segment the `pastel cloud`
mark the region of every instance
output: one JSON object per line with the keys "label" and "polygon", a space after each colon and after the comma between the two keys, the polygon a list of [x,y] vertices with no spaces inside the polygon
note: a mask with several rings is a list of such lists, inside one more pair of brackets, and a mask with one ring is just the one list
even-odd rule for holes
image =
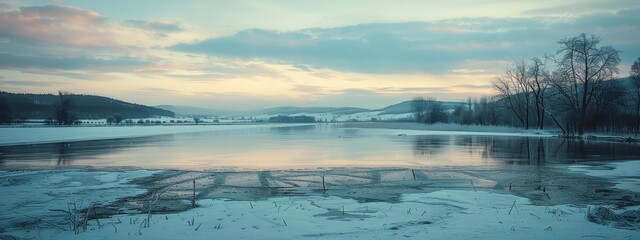
{"label": "pastel cloud", "polygon": [[89,69],[99,69],[120,72],[124,70],[130,70],[135,67],[149,64],[149,62],[134,58],[121,57],[109,59],[105,59],[84,57],[69,57],[63,58],[40,56],[22,56],[10,54],[0,54],[0,68],[22,69],[29,68],[58,69],[66,70]]}
{"label": "pastel cloud", "polygon": [[[134,21],[117,22],[102,16],[96,12],[69,6],[48,5],[44,6],[30,6],[15,8],[7,4],[1,4],[0,9],[0,46],[0,68],[29,71],[42,71],[46,70],[55,75],[70,75],[66,71],[135,72],[167,59],[162,53],[154,50],[154,48],[175,44],[186,39],[192,39],[197,34],[187,31],[187,27],[178,22],[158,20]],[[89,75],[80,75],[85,77]]]}
{"label": "pastel cloud", "polygon": [[116,39],[109,33],[110,23],[104,19],[97,13],[72,7],[64,6],[34,6],[30,7],[22,7],[17,10],[0,13],[0,37],[15,39],[20,41],[37,42],[46,42],[52,44],[79,46],[102,47],[116,45]]}
{"label": "pastel cloud", "polygon": [[[306,65],[314,67],[368,73],[385,73],[418,72],[431,73],[462,72],[470,67],[465,63],[477,61],[509,61],[520,58],[530,58],[555,51],[558,40],[585,32],[603,35],[604,44],[618,43],[615,47],[623,50],[623,60],[630,60],[640,53],[640,25],[628,24],[634,22],[640,22],[640,15],[635,14],[640,8],[590,14],[574,18],[466,18],[427,22],[365,24],[333,28],[315,28],[292,31],[276,31],[261,29],[249,29],[230,36],[218,37],[196,42],[178,44],[170,48],[171,50],[204,54],[212,56],[286,62],[296,65]],[[621,28],[628,33],[620,35]]]}
{"label": "pastel cloud", "polygon": [[114,50],[119,50],[143,49],[150,46],[161,46],[194,38],[195,33],[191,32],[187,33],[186,28],[178,22],[159,20],[131,20],[123,22],[119,22],[108,19],[95,12],[79,8],[68,6],[49,5],[43,6],[31,6],[15,8],[5,4],[0,8],[5,10],[0,11],[0,37],[13,41],[24,42],[35,44],[43,44],[78,47],[103,48]]}
{"label": "pastel cloud", "polygon": [[127,23],[140,28],[155,31],[170,32],[175,32],[183,30],[179,23],[175,22],[167,21],[160,21],[156,20],[152,21],[134,20],[130,20],[125,23]]}
{"label": "pastel cloud", "polygon": [[[325,21],[324,11],[306,2],[258,3],[254,1],[228,1],[237,8],[226,5],[214,16],[208,11],[193,11],[194,7],[180,7],[180,3],[166,1],[152,6],[147,2],[126,3],[66,2],[60,4],[76,4],[87,9],[65,6],[33,6],[17,7],[0,3],[0,74],[12,81],[0,81],[4,90],[46,92],[57,86],[72,91],[106,95],[147,104],[166,104],[166,95],[175,96],[176,103],[224,108],[227,104],[242,108],[270,107],[276,105],[306,105],[379,107],[423,95],[445,100],[462,100],[468,97],[492,94],[491,80],[515,59],[526,59],[555,51],[559,39],[585,32],[600,35],[604,43],[622,51],[622,63],[629,63],[640,56],[640,28],[639,3],[634,0],[622,0],[624,4],[603,3],[599,1],[569,1],[569,5],[549,8],[509,14],[478,13],[475,8],[458,11],[459,2],[441,10],[439,17],[432,17],[421,10],[431,4],[422,1],[408,2],[387,1],[380,11],[404,16],[407,10],[414,10],[412,17],[370,18],[380,12],[370,11],[370,15],[354,18],[349,14],[363,2],[340,3],[351,7],[342,9],[347,19]],[[490,9],[515,1],[473,1],[475,5]],[[290,11],[299,12],[295,19],[309,17],[308,21],[292,23],[291,16],[282,14]],[[199,10],[222,4],[203,1],[194,4]],[[337,2],[323,2],[325,10],[334,9]],[[176,19],[165,19],[167,10],[175,13]],[[269,8],[247,9],[247,4],[264,6]],[[400,11],[389,11],[395,5],[404,5]],[[533,7],[543,5],[537,2],[521,3]],[[282,12],[272,10],[273,5],[282,7]],[[45,0],[32,0],[37,4],[50,3]],[[589,5],[576,9],[576,3]],[[128,11],[120,11],[123,6],[131,7]],[[456,9],[455,13],[443,11]],[[446,19],[451,16],[466,17]]]}

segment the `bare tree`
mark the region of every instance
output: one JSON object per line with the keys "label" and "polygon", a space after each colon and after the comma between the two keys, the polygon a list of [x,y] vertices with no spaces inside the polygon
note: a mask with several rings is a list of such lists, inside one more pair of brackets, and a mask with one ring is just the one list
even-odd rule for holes
{"label": "bare tree", "polygon": [[545,93],[548,88],[550,76],[549,75],[545,68],[545,64],[537,57],[531,60],[531,63],[528,68],[529,81],[527,83],[532,94],[534,100],[536,116],[536,122],[538,129],[544,129],[545,103]]}
{"label": "bare tree", "polygon": [[123,120],[123,119],[122,115],[118,114],[115,114],[113,117],[113,123],[117,124],[118,126]]}
{"label": "bare tree", "polygon": [[591,109],[591,113],[588,115],[589,119],[587,127],[591,129],[602,130],[611,132],[616,130],[616,128],[620,125],[616,122],[620,122],[621,116],[620,117],[621,110],[625,104],[623,100],[627,92],[620,83],[620,81],[611,80],[613,81],[604,81],[596,92],[595,90],[593,98],[594,100],[593,106]]}
{"label": "bare tree", "polygon": [[498,90],[499,98],[503,102],[505,107],[512,111],[524,128],[528,130],[529,124],[529,113],[531,90],[529,75],[526,65],[523,60],[518,60],[514,62],[513,67],[506,69],[504,74],[496,79],[493,83],[494,87]]}
{"label": "bare tree", "polygon": [[496,116],[495,102],[491,99],[485,96],[480,98],[473,103],[475,111],[475,120],[476,124],[483,125],[497,125]]}
{"label": "bare tree", "polygon": [[640,58],[638,58],[633,64],[631,68],[630,74],[633,84],[635,88],[635,98],[636,102],[635,117],[635,129],[636,136],[640,131]]}
{"label": "bare tree", "polygon": [[7,98],[3,97],[1,98],[0,99],[0,124],[11,124],[13,119],[13,115],[12,112],[11,107]]}
{"label": "bare tree", "polygon": [[566,119],[572,121],[573,132],[579,135],[583,135],[586,129],[588,115],[592,110],[595,100],[596,92],[601,91],[601,86],[603,81],[610,80],[618,73],[618,65],[620,61],[619,52],[612,47],[608,46],[599,47],[600,40],[597,36],[582,34],[578,36],[561,40],[559,43],[561,47],[556,54],[560,56],[556,61],[558,65],[557,75],[551,82],[558,94],[559,98],[569,111],[565,113],[574,117]]}
{"label": "bare tree", "polygon": [[438,123],[444,123],[448,122],[448,118],[449,118],[448,114],[444,111],[443,104],[435,99],[436,98],[432,98],[428,100],[428,115],[426,118],[426,122],[431,124]]}
{"label": "bare tree", "polygon": [[62,91],[58,91],[59,100],[58,105],[56,111],[55,118],[58,124],[63,125],[71,125],[75,122],[75,118],[71,112],[71,109],[73,105],[73,101],[69,95],[73,95],[69,92]]}
{"label": "bare tree", "polygon": [[411,112],[413,113],[415,121],[418,122],[422,122],[426,121],[426,119],[428,111],[428,104],[427,100],[423,97],[416,97],[412,100],[411,105]]}

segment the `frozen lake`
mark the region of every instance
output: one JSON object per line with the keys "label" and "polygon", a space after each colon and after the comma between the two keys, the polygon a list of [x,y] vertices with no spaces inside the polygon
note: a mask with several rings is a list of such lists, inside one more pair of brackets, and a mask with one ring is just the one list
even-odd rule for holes
{"label": "frozen lake", "polygon": [[[123,239],[127,238],[154,239],[189,237],[195,239],[205,239],[214,236],[234,236],[238,239],[310,239],[437,238],[524,239],[535,236],[545,239],[599,239],[603,235],[615,239],[638,239],[637,220],[598,224],[588,220],[587,211],[593,214],[597,206],[618,206],[616,216],[636,212],[638,204],[640,149],[636,144],[568,140],[554,137],[498,133],[447,132],[389,129],[345,128],[329,124],[310,125],[249,125],[181,127],[172,128],[158,127],[45,128],[7,129],[21,134],[28,131],[41,133],[0,137],[6,145],[12,141],[55,142],[0,147],[0,192],[10,193],[0,201],[0,239],[15,236],[27,239]],[[87,217],[88,228],[75,234],[68,223],[69,216],[64,209]],[[58,142],[65,139],[90,139],[95,136],[119,139]],[[153,218],[146,208],[153,198]],[[142,219],[151,219],[146,228]],[[194,209],[190,199],[198,204]]]}
{"label": "frozen lake", "polygon": [[489,135],[476,133],[416,131],[408,130],[341,128],[334,125],[319,124],[315,125],[279,127],[271,126],[171,134],[157,136],[88,141],[82,141],[0,147],[0,169],[79,167],[135,167],[153,169],[175,169],[198,170],[232,169],[241,170],[330,168],[353,167],[364,168],[393,167],[474,166],[572,164],[584,162],[640,159],[640,148],[635,144],[600,142],[582,142],[542,136],[502,135]]}

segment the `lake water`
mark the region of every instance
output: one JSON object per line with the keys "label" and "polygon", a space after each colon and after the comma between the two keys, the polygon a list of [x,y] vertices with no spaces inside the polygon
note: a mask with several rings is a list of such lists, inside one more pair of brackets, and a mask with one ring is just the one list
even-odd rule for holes
{"label": "lake water", "polygon": [[363,168],[390,167],[472,166],[519,165],[542,165],[597,161],[640,159],[640,147],[636,144],[572,141],[560,138],[512,136],[485,136],[468,133],[451,133],[403,130],[340,128],[333,125],[319,124],[315,125],[288,127],[265,127],[123,139],[0,147],[0,169],[80,167],[134,167],[158,169],[168,168],[198,170],[233,169],[241,170],[272,169],[293,169],[359,167]]}

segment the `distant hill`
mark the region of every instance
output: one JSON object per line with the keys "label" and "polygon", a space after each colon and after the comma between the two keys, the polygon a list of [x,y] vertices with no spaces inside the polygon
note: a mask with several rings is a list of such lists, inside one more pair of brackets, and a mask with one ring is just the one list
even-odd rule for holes
{"label": "distant hill", "polygon": [[252,113],[256,115],[263,114],[269,115],[278,114],[283,114],[285,115],[302,113],[313,114],[323,113],[344,114],[349,114],[361,112],[368,112],[372,110],[368,109],[349,107],[298,107],[286,106],[282,107],[271,108],[254,111]]}
{"label": "distant hill", "polygon": [[[302,107],[286,106],[262,109],[247,111],[240,111],[213,109],[186,106],[170,105],[159,105],[155,107],[163,109],[176,113],[179,116],[191,117],[196,116],[228,116],[232,117],[245,116],[268,115],[284,115],[307,114],[321,114],[346,115],[358,113],[373,112],[378,111],[383,112],[380,114],[400,114],[411,113],[411,106],[412,100],[408,100],[400,103],[395,104],[379,109],[375,110],[363,108],[349,107]],[[465,103],[459,102],[441,102],[445,110],[453,109],[457,106]]]}
{"label": "distant hill", "polygon": [[155,108],[165,109],[165,110],[174,112],[177,116],[189,117],[200,116],[234,116],[239,115],[239,112],[230,110],[212,109],[186,106],[174,105],[159,105]]}
{"label": "distant hill", "polygon": [[[383,114],[397,114],[410,113],[412,112],[411,107],[413,100],[410,100],[395,104],[394,104],[378,110],[383,112]],[[455,107],[459,105],[464,104],[463,102],[451,102],[437,101],[442,103],[443,109],[444,110],[450,110],[455,109]]]}
{"label": "distant hill", "polygon": [[203,108],[186,106],[168,105],[159,105],[155,107],[175,112],[177,116],[241,116],[264,115],[288,115],[304,113],[309,114],[331,113],[340,115],[345,114],[350,114],[360,112],[366,112],[371,111],[370,109],[347,107],[299,107],[287,106],[270,108],[247,111],[239,111]]}
{"label": "distant hill", "polygon": [[[70,110],[75,117],[79,119],[101,119],[110,117],[116,114],[120,115],[124,118],[144,118],[156,116],[160,116],[175,117],[174,113],[166,110],[122,101],[106,97],[89,95],[81,95],[73,94],[66,96],[72,100],[73,104]],[[0,91],[0,99],[5,98],[8,103],[13,114],[14,118],[41,119],[53,118],[59,99],[58,95],[48,94],[26,94],[12,93]]]}

